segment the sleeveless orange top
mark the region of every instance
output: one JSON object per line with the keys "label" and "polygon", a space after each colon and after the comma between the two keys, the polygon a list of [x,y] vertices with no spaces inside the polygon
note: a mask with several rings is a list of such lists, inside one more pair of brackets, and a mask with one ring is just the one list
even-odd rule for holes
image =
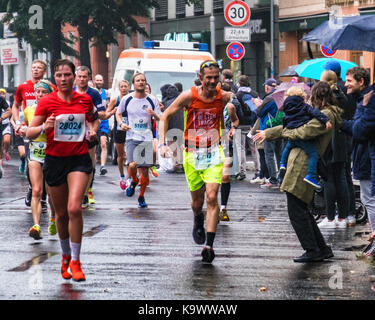
{"label": "sleeveless orange top", "polygon": [[185,114],[185,127],[184,134],[185,146],[190,148],[201,147],[210,147],[211,145],[218,144],[220,140],[221,127],[221,123],[223,115],[224,107],[222,100],[222,93],[220,88],[217,88],[217,93],[213,101],[209,102],[202,99],[198,94],[197,87],[191,87],[192,97],[192,101]]}

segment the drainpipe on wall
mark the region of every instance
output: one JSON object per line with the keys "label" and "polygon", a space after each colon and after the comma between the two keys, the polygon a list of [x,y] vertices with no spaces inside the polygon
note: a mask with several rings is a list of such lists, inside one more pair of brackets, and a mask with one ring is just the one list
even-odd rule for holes
{"label": "drainpipe on wall", "polygon": [[274,0],[271,0],[270,17],[270,40],[271,58],[271,78],[274,78]]}

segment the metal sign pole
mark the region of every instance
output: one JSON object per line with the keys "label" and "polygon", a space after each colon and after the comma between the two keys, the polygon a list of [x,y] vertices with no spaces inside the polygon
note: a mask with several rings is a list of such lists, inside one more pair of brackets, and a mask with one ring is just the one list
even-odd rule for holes
{"label": "metal sign pole", "polygon": [[210,24],[211,42],[211,53],[216,60],[216,53],[215,46],[216,48],[215,37],[215,22],[214,11],[214,7],[213,0],[211,0],[211,9]]}

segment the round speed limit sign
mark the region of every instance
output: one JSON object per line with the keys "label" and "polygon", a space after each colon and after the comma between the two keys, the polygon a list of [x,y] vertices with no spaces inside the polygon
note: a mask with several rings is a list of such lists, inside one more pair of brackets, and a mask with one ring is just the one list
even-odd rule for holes
{"label": "round speed limit sign", "polygon": [[226,20],[230,25],[235,26],[242,26],[247,23],[250,18],[250,13],[251,15],[250,9],[246,3],[242,1],[232,1],[228,3],[228,4],[225,8],[225,10],[224,15]]}

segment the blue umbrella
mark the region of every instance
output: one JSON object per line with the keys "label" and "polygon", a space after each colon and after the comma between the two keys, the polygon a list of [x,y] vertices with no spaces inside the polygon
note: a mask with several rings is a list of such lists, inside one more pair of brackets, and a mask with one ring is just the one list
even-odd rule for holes
{"label": "blue umbrella", "polygon": [[299,65],[295,70],[299,77],[304,77],[319,80],[322,72],[325,70],[324,65],[329,61],[335,60],[340,63],[341,69],[341,77],[345,82],[346,76],[346,71],[351,68],[358,65],[353,62],[331,58],[318,58],[310,60],[306,60]]}
{"label": "blue umbrella", "polygon": [[302,38],[302,40],[323,45],[333,50],[348,50],[371,51],[375,51],[375,15],[369,15],[365,16],[339,17],[333,20],[326,21]]}

